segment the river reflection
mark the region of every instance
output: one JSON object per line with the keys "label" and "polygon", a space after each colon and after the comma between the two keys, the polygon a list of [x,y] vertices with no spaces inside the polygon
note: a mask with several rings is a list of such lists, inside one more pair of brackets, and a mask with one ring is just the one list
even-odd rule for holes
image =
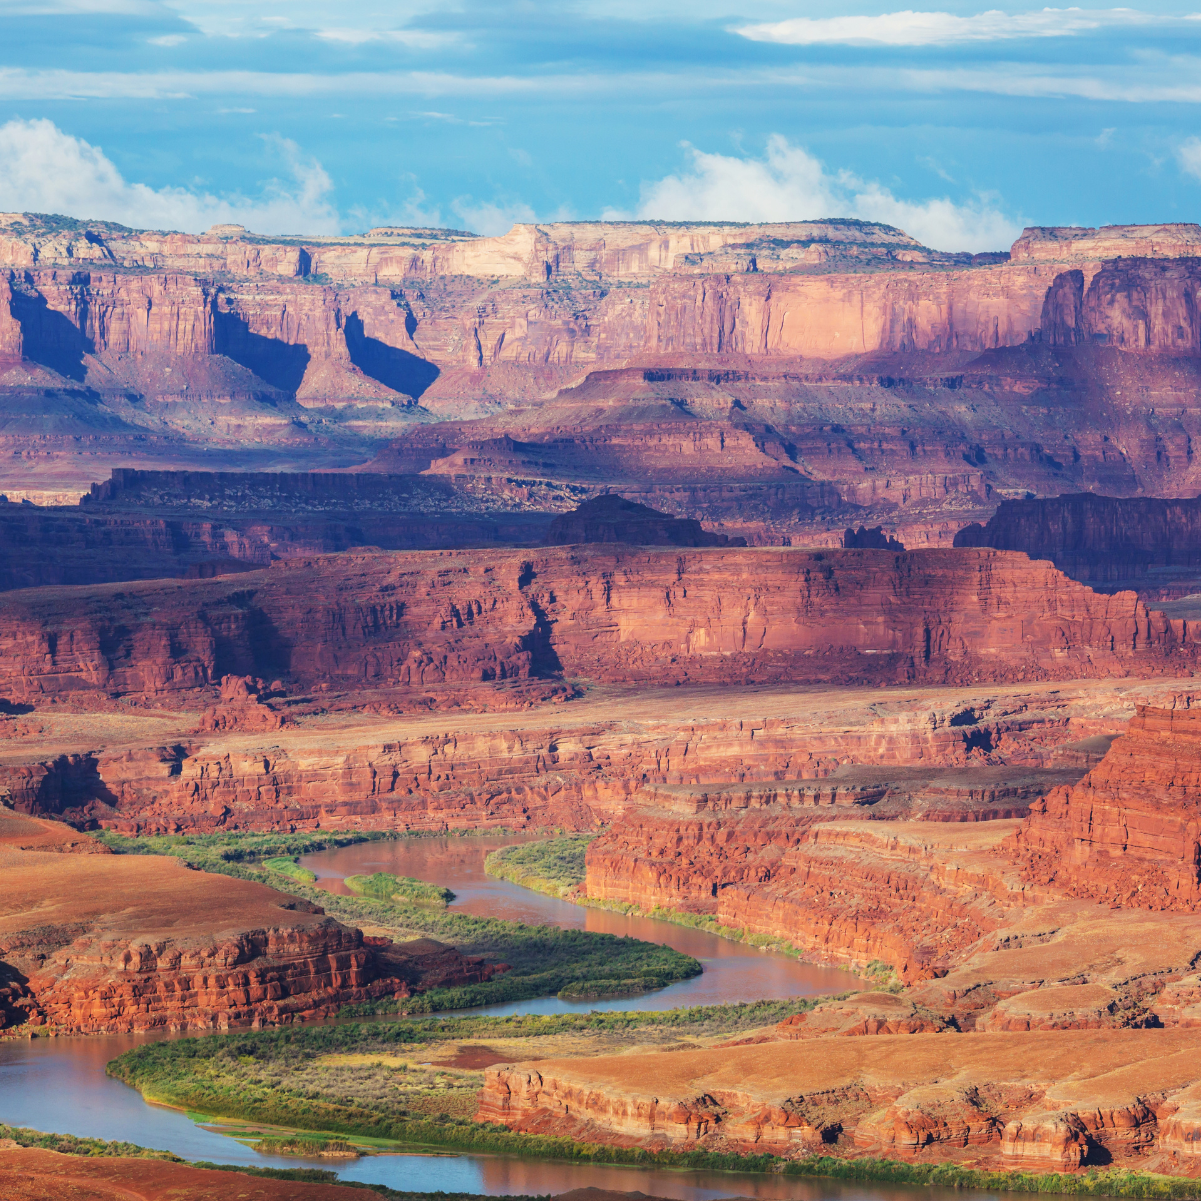
{"label": "river reflection", "polygon": [[486,855],[494,849],[529,840],[534,836],[488,836],[415,838],[358,844],[302,857],[301,864],[317,874],[319,887],[347,894],[343,881],[346,876],[384,871],[450,887],[457,895],[451,911],[623,935],[670,946],[703,962],[704,974],[645,996],[606,1001],[566,1002],[553,997],[476,1009],[472,1013],[549,1013],[596,1010],[661,1010],[687,1005],[701,1005],[835,993],[863,988],[862,980],[844,971],[801,962],[790,956],[761,950],[669,922],[590,909],[537,893],[485,875],[483,866]]}
{"label": "river reflection", "polygon": [[[547,998],[468,1012],[560,1012],[596,1009],[664,1009],[678,1006],[788,997],[857,988],[862,983],[847,973],[803,963],[669,923],[587,909],[485,876],[483,859],[492,849],[528,839],[518,836],[415,838],[362,844],[303,857],[301,862],[317,874],[320,887],[346,893],[342,880],[352,874],[387,871],[445,885],[457,893],[452,909],[465,913],[613,933],[663,943],[699,958],[706,970],[702,976],[640,998],[573,1004]],[[185,1113],[146,1104],[135,1090],[105,1075],[105,1065],[119,1054],[156,1037],[135,1035],[0,1041],[0,1122],[79,1136],[128,1141],[173,1152],[189,1160],[295,1168],[304,1161],[264,1156],[228,1137],[195,1125]],[[942,1198],[939,1190],[870,1187],[742,1173],[690,1172],[548,1162],[497,1156],[447,1155],[381,1155],[346,1164],[320,1163],[346,1180],[385,1184],[402,1190],[545,1195],[588,1186],[691,1201],[733,1196],[802,1201],[911,1201]],[[946,1201],[983,1201],[984,1194],[946,1193]]]}

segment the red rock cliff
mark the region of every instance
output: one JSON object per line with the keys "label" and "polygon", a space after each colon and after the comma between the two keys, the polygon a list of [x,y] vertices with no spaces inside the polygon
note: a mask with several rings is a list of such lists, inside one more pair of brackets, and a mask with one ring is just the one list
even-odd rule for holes
{"label": "red rock cliff", "polygon": [[1148,612],[1132,593],[1099,596],[1043,563],[995,550],[871,551],[778,551],[720,548],[680,551],[596,548],[513,552],[358,553],[277,563],[269,570],[215,580],[101,586],[89,591],[34,589],[13,594],[0,618],[0,691],[16,700],[75,691],[154,695],[207,687],[229,674],[289,679],[302,686],[359,681],[405,686],[565,675],[612,681],[947,681],[1043,679],[1188,672],[1196,656],[1188,624]]}
{"label": "red rock cliff", "polygon": [[1187,706],[1192,697],[1185,695],[1178,709],[1139,707],[1126,732],[1115,741],[1101,762],[1076,787],[1059,787],[1031,807],[1031,814],[1012,840],[1012,849],[1031,880],[1053,884],[1077,895],[1138,907],[1194,911],[1201,896],[1201,711]]}

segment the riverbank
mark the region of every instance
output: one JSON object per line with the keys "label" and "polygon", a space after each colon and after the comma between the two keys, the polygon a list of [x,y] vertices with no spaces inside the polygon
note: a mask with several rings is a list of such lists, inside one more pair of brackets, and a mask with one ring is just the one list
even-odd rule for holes
{"label": "riverbank", "polygon": [[[582,834],[524,843],[491,852],[484,860],[485,871],[490,875],[546,895],[596,910],[663,921],[708,933],[724,939],[806,961],[803,952],[787,940],[744,929],[721,924],[715,917],[666,908],[644,909],[632,904],[591,897],[586,893],[586,850],[597,834]],[[859,973],[875,990],[900,991],[901,986],[892,967],[880,960],[871,960]]]}
{"label": "riverbank", "polygon": [[107,834],[99,840],[118,855],[170,855],[199,870],[268,884],[325,910],[328,915],[375,936],[384,935],[397,942],[430,938],[468,957],[504,967],[484,982],[425,987],[414,995],[367,1000],[346,1007],[348,1017],[379,1013],[429,1013],[559,996],[572,1001],[639,996],[700,975],[703,967],[695,958],[663,945],[582,930],[528,924],[447,911],[454,892],[440,885],[380,872],[348,877],[351,887],[367,895],[340,895],[313,886],[302,877],[314,874],[294,862],[294,856],[326,848],[381,841],[378,836],[258,834],[128,837]]}

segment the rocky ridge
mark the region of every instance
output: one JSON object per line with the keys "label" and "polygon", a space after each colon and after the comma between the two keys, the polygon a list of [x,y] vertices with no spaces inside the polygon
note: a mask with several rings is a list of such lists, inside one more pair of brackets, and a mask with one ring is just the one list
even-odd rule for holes
{"label": "rocky ridge", "polygon": [[882,525],[907,545],[948,545],[959,527],[986,518],[999,497],[1090,489],[1116,494],[1192,495],[1200,488],[1188,448],[1198,431],[1195,400],[1201,337],[1190,306],[1197,273],[1196,226],[1026,231],[1010,256],[940,256],[895,229],[852,222],[696,226],[571,224],[517,227],[502,239],[411,231],[349,239],[272,241],[222,229],[198,237],[18,219],[0,235],[0,258],[11,264],[0,289],[0,444],[15,451],[0,486],[26,495],[82,490],[113,466],[216,466],[347,469],[383,452],[379,470],[452,476],[480,514],[569,487],[605,487],[751,542],[833,544],[846,524]]}

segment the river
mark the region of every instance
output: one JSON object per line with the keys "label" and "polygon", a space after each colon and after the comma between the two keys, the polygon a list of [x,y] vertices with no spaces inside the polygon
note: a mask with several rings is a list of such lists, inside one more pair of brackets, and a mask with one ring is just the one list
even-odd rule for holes
{"label": "river", "polygon": [[[484,875],[482,862],[490,849],[520,841],[517,837],[419,838],[360,844],[303,857],[302,863],[317,874],[320,887],[342,893],[347,875],[386,870],[450,887],[456,894],[453,911],[624,934],[669,945],[701,959],[705,974],[648,996],[603,1002],[567,1003],[552,998],[492,1007],[471,1012],[566,1012],[576,1010],[633,1008],[650,1009],[841,991],[859,984],[854,977],[665,922],[592,910],[538,894]],[[292,1168],[304,1161],[262,1155],[225,1136],[195,1125],[184,1113],[146,1104],[135,1090],[104,1075],[104,1064],[149,1036],[124,1036],[0,1041],[0,1122],[105,1139],[121,1139],[174,1152],[188,1159]],[[344,1165],[320,1164],[347,1180],[386,1184],[399,1189],[490,1194],[553,1194],[587,1186],[695,1201],[734,1196],[801,1201],[910,1201],[922,1198],[968,1201],[986,1196],[943,1190],[869,1186],[741,1173],[693,1172],[570,1164],[496,1156],[446,1154],[370,1156]]]}

